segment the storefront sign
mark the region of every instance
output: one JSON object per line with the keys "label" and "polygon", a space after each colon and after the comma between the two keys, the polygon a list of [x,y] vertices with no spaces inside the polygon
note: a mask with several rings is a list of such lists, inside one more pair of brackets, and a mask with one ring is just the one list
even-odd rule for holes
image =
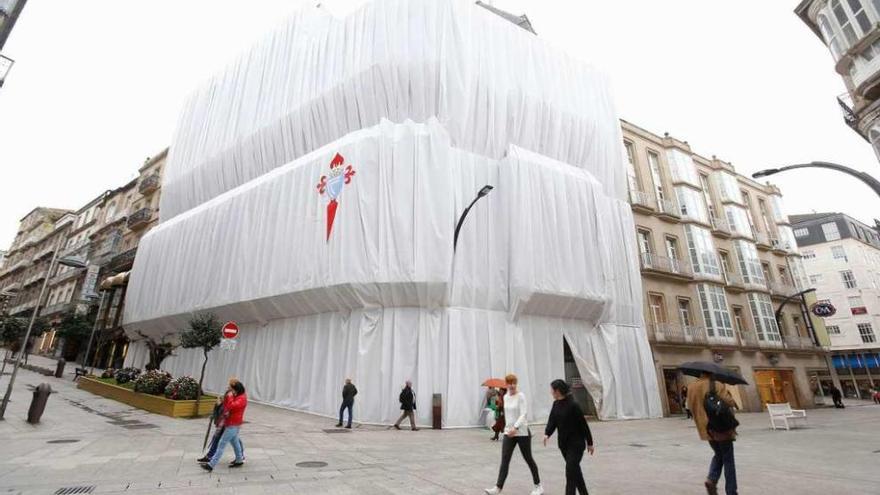
{"label": "storefront sign", "polygon": [[851,313],[854,315],[860,315],[867,314],[868,312],[866,307],[855,307],[851,308]]}
{"label": "storefront sign", "polygon": [[825,318],[833,316],[836,312],[836,308],[829,302],[824,301],[820,301],[815,303],[811,306],[811,312],[816,316]]}

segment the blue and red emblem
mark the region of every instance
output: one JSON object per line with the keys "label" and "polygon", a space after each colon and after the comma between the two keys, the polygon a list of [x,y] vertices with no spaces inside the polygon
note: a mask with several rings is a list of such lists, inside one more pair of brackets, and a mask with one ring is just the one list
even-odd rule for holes
{"label": "blue and red emblem", "polygon": [[343,156],[337,153],[331,161],[329,176],[322,175],[317,186],[318,193],[322,195],[326,193],[329,199],[327,207],[326,226],[326,239],[328,242],[331,233],[338,205],[337,199],[341,193],[345,185],[350,183],[355,173],[352,165],[345,165],[345,160]]}

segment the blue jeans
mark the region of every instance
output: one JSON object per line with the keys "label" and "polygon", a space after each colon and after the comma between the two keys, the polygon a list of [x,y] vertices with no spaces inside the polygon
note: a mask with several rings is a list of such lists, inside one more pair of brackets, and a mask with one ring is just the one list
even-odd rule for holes
{"label": "blue jeans", "polygon": [[351,402],[343,402],[340,408],[339,413],[339,424],[343,424],[343,414],[346,408],[348,410],[348,421],[347,425],[350,426],[352,425],[353,409],[353,401]]}
{"label": "blue jeans", "polygon": [[239,436],[240,427],[235,426],[233,427],[226,427],[218,443],[216,451],[211,459],[210,458],[209,464],[212,468],[216,466],[222,457],[227,444],[231,443],[235,454],[235,462],[243,462],[243,450]]}
{"label": "blue jeans", "polygon": [[[221,438],[225,430],[225,427],[219,427],[221,428],[216,428],[211,440],[209,449],[205,457],[210,460],[214,455],[217,450],[218,445]],[[244,459],[244,455],[243,444],[239,436],[239,443],[241,447],[242,459]]]}
{"label": "blue jeans", "polygon": [[737,495],[737,490],[736,473],[735,466],[733,440],[725,441],[710,441],[709,443],[714,452],[714,455],[710,464],[708,479],[713,482],[717,483],[721,475],[723,470],[725,478],[725,491],[726,495]]}

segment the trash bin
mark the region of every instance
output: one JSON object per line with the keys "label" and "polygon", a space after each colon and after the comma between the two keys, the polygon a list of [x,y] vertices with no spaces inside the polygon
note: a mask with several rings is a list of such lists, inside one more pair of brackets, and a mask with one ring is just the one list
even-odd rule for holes
{"label": "trash bin", "polygon": [[46,383],[42,383],[34,389],[33,396],[28,412],[27,422],[31,424],[38,424],[44,411],[50,394],[52,393],[50,385]]}
{"label": "trash bin", "polygon": [[57,378],[61,378],[63,375],[66,364],[66,361],[62,358],[57,360],[56,369],[54,375]]}
{"label": "trash bin", "polygon": [[433,394],[432,401],[432,429],[441,429],[442,425],[442,394]]}

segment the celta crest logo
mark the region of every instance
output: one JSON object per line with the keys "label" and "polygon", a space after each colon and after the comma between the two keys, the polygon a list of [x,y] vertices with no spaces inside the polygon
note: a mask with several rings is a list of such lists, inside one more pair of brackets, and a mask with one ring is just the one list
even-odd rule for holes
{"label": "celta crest logo", "polygon": [[345,165],[345,159],[341,154],[337,153],[331,161],[329,165],[330,169],[329,175],[322,175],[317,186],[318,193],[322,195],[326,194],[329,199],[327,206],[326,217],[326,239],[328,242],[331,233],[338,205],[338,198],[345,186],[350,183],[355,173],[352,164]]}

